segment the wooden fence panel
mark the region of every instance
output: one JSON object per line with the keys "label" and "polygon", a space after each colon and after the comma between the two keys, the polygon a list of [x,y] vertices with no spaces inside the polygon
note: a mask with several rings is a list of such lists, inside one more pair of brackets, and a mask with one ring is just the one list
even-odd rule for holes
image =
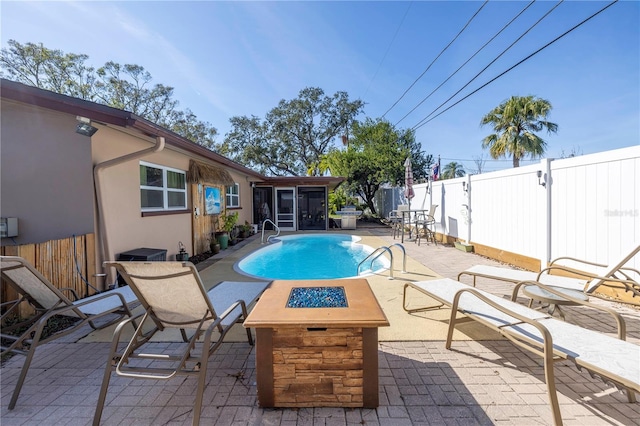
{"label": "wooden fence panel", "polygon": [[[192,201],[194,209],[197,208],[199,212],[198,216],[192,215],[193,227],[193,243],[192,254],[200,254],[209,251],[210,240],[211,236],[217,229],[219,215],[207,215],[206,212],[204,194],[204,185],[201,186],[201,189],[198,189],[198,184],[192,184]],[[221,196],[224,196],[224,187],[215,185],[208,185],[220,188]]]}
{"label": "wooden fence panel", "polygon": [[[71,288],[82,298],[97,292],[91,286],[96,287],[95,242],[95,237],[93,233],[59,240],[53,240],[41,243],[15,246],[6,246],[0,247],[0,254],[5,255],[22,257],[30,263],[57,288]],[[16,292],[2,281],[0,292],[3,302],[19,298]],[[29,316],[33,311],[26,303],[19,313],[23,316]]]}

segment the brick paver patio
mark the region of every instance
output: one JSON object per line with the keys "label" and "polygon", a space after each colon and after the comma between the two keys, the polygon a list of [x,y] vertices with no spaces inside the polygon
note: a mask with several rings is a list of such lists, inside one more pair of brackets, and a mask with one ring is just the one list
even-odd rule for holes
{"label": "brick paver patio", "polygon": [[[254,349],[245,343],[224,343],[210,361],[201,425],[492,425],[552,424],[552,420],[540,357],[524,351],[506,340],[492,341],[455,341],[451,350],[446,350],[442,341],[379,342],[380,407],[376,409],[311,408],[307,409],[262,409],[257,406]],[[103,374],[109,343],[76,343],[76,336],[45,345],[38,350],[15,410],[8,411],[7,406],[22,363],[21,356],[12,357],[1,369],[2,406],[0,420],[2,425],[80,425],[91,424]],[[102,421],[104,425],[134,424],[139,425],[191,424],[195,379],[181,377],[168,381],[135,380],[113,377]],[[629,404],[624,394],[578,370],[569,362],[559,362],[556,366],[556,380],[563,419],[566,425],[625,425],[640,424],[640,403]],[[443,276],[456,279],[458,272],[474,264],[498,264],[494,261],[444,245],[405,243],[407,254]],[[566,307],[567,317],[584,326],[612,334],[613,329],[603,324],[598,316],[587,309]],[[640,344],[640,311],[631,307],[597,300],[622,312],[627,322],[628,340]],[[510,294],[511,285],[479,279],[478,287],[499,294]],[[388,230],[362,230],[373,233],[392,244],[393,240]],[[177,343],[156,343],[169,348]]]}

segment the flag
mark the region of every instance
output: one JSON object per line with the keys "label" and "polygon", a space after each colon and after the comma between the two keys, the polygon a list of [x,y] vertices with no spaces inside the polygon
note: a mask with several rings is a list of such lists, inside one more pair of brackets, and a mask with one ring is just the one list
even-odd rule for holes
{"label": "flag", "polygon": [[433,165],[432,172],[433,180],[435,181],[439,179],[439,163],[437,163]]}
{"label": "flag", "polygon": [[404,194],[408,201],[410,207],[410,201],[415,195],[413,187],[413,179],[412,166],[410,157],[407,158],[404,164],[405,170],[405,189]]}

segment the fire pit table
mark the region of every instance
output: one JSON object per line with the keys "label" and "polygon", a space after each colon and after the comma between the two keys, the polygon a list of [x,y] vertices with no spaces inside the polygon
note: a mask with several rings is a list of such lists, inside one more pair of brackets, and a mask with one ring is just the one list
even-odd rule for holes
{"label": "fire pit table", "polygon": [[345,279],[341,280],[309,280],[305,281],[285,280],[274,281],[262,295],[244,322],[244,327],[256,328],[256,366],[258,400],[260,407],[355,407],[376,408],[378,404],[378,327],[390,325],[366,279]]}

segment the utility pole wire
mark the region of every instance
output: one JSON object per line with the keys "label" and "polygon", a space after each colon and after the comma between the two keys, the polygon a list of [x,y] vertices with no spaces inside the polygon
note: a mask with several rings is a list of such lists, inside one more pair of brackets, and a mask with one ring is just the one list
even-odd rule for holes
{"label": "utility pole wire", "polygon": [[539,49],[537,50],[520,61],[481,86],[456,102],[427,121],[421,124],[414,126],[411,130],[416,130],[431,121],[458,104],[471,96],[501,77],[532,57],[549,46],[565,36],[596,16],[620,0],[615,0],[600,10],[579,23]]}
{"label": "utility pole wire", "polygon": [[405,91],[394,103],[382,116],[383,119],[388,112],[392,110],[398,103],[409,91],[424,75],[431,67],[436,61],[453,43],[464,31],[487,3],[490,0],[485,0],[485,1],[459,32],[436,57],[422,73],[414,81]]}
{"label": "utility pole wire", "polygon": [[428,99],[448,81],[454,76],[468,63],[489,44],[508,27],[530,7],[537,0],[532,0],[529,4],[525,6],[522,10],[505,25],[491,38],[470,57],[455,71],[451,74],[439,85],[428,95],[423,99],[412,109],[393,125],[396,126],[414,111]]}
{"label": "utility pole wire", "polygon": [[420,127],[422,123],[441,108],[469,85],[493,64],[516,44],[527,34],[543,20],[551,14],[564,0],[561,0],[548,11],[531,26],[525,31],[513,42],[481,70],[476,75],[457,91],[425,117],[412,127],[414,130]]}
{"label": "utility pole wire", "polygon": [[386,50],[384,55],[373,76],[366,90],[364,96],[360,99],[365,99],[371,86],[377,75],[388,54],[392,45],[396,38],[407,16],[413,2],[410,2],[400,23],[397,28],[393,37]]}

